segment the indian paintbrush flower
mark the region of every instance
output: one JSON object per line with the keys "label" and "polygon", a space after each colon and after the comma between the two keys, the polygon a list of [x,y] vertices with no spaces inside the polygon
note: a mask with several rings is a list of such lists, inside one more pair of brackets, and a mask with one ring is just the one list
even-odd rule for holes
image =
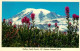
{"label": "indian paintbrush flower", "polygon": [[59,26],[58,27],[56,22],[55,24],[55,33],[57,33],[59,37]]}
{"label": "indian paintbrush flower", "polygon": [[16,28],[16,25],[12,26],[15,28]]}
{"label": "indian paintbrush flower", "polygon": [[49,23],[48,26],[49,27],[52,25]]}
{"label": "indian paintbrush flower", "polygon": [[69,25],[71,25],[71,22],[69,22]]}
{"label": "indian paintbrush flower", "polygon": [[49,30],[50,32],[50,28],[51,24],[50,23],[48,24]]}
{"label": "indian paintbrush flower", "polygon": [[65,8],[66,13],[69,13],[69,7],[68,6],[66,7]]}
{"label": "indian paintbrush flower", "polygon": [[67,32],[64,32],[65,36]]}
{"label": "indian paintbrush flower", "polygon": [[67,16],[66,15],[67,19],[66,17],[67,21],[68,27],[67,25],[68,31],[67,29],[68,33],[70,33],[70,29],[69,22],[69,7],[67,7],[69,6],[65,7],[65,11]]}
{"label": "indian paintbrush flower", "polygon": [[26,20],[27,18],[25,15],[24,19]]}
{"label": "indian paintbrush flower", "polygon": [[22,25],[24,23],[24,26],[26,26],[25,23],[26,25],[27,23],[27,28],[30,23],[30,19],[25,16],[25,17],[21,19]]}
{"label": "indian paintbrush flower", "polygon": [[34,28],[34,22],[35,14],[33,13],[32,12],[31,17],[33,25],[32,27]]}
{"label": "indian paintbrush flower", "polygon": [[75,14],[72,15],[74,20],[77,19],[78,21],[79,17],[79,16]]}
{"label": "indian paintbrush flower", "polygon": [[72,15],[74,20],[75,20],[76,16],[76,14],[74,14]]}
{"label": "indian paintbrush flower", "polygon": [[27,17],[25,15],[25,17],[21,19],[22,24],[25,23],[29,22],[28,21]]}
{"label": "indian paintbrush flower", "polygon": [[10,20],[9,24],[12,25],[12,22]]}
{"label": "indian paintbrush flower", "polygon": [[55,23],[55,28],[57,25],[57,23]]}
{"label": "indian paintbrush flower", "polygon": [[66,19],[68,20],[69,16],[69,7],[67,5],[65,8],[66,16],[67,14],[66,18],[67,17]]}
{"label": "indian paintbrush flower", "polygon": [[3,19],[4,24],[5,23],[5,19]]}
{"label": "indian paintbrush flower", "polygon": [[29,23],[30,19],[28,18],[26,18],[25,22],[28,23]]}
{"label": "indian paintbrush flower", "polygon": [[34,20],[35,16],[35,14],[33,12],[31,15],[31,19]]}
{"label": "indian paintbrush flower", "polygon": [[80,19],[79,18],[78,14],[77,16],[76,14],[76,20]]}

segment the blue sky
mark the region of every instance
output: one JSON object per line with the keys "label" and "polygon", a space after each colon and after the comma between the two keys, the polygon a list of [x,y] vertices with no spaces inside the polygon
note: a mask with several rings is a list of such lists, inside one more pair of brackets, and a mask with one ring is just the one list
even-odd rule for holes
{"label": "blue sky", "polygon": [[7,19],[15,15],[23,10],[27,8],[31,8],[40,9],[40,8],[48,10],[56,13],[57,14],[65,16],[65,7],[68,6],[69,6],[70,10],[70,14],[71,18],[73,13],[74,15],[74,13],[78,15],[79,15],[79,2],[2,2],[2,19],[5,19],[3,18]]}

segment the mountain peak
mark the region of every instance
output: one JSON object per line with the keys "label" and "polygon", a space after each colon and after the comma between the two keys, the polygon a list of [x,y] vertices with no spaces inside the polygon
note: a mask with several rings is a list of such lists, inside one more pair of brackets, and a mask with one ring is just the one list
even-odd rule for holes
{"label": "mountain peak", "polygon": [[[30,22],[33,22],[31,21],[31,17],[30,16],[33,13],[35,14],[35,19],[34,20],[35,21],[35,26],[43,29],[48,29],[47,25],[48,23],[51,23],[51,29],[53,29],[55,26],[54,25],[55,22],[57,22],[60,27],[60,29],[62,29],[62,30],[66,30],[66,22],[65,22],[65,18],[61,16],[60,15],[45,9],[34,9],[34,8],[28,8],[24,10],[12,17],[12,21],[14,22],[12,24],[17,24],[17,25],[21,25],[22,23],[21,23],[21,20],[24,16],[27,16],[30,19]],[[63,28],[62,26],[64,26],[64,29]],[[60,19],[63,18],[63,19]],[[65,25],[65,26],[64,25]]]}
{"label": "mountain peak", "polygon": [[31,12],[31,11],[36,14],[37,12],[37,14],[41,12],[41,10],[44,14],[45,15],[51,12],[45,9],[36,9],[32,8],[28,8],[22,11],[25,11],[25,13]]}

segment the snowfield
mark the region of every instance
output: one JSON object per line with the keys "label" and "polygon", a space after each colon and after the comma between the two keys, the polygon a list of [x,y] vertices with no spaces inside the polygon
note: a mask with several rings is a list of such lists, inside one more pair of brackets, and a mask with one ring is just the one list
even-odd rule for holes
{"label": "snowfield", "polygon": [[[21,20],[24,16],[28,16],[26,17],[30,18],[30,23],[32,21],[30,16],[32,12],[33,13],[35,14],[35,20],[34,18],[35,24],[35,26],[39,28],[40,29],[48,29],[48,28],[47,24],[50,23],[51,23],[51,30],[53,30],[55,28],[54,23],[58,23],[59,29],[59,30],[64,31],[66,31],[67,30],[66,25],[67,27],[66,18],[65,16],[61,16],[61,15],[55,13],[45,9],[38,9],[28,8],[24,10],[23,10],[19,13],[13,16],[12,18],[6,20],[12,20],[13,23],[11,24],[14,25],[14,24],[21,25],[22,24]],[[72,22],[72,18],[70,18],[71,23]]]}

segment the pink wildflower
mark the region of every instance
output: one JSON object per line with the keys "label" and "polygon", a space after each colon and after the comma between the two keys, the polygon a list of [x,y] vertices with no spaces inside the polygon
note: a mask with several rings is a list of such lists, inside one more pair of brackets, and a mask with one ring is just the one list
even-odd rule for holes
{"label": "pink wildflower", "polygon": [[14,25],[14,28],[16,28],[16,25]]}
{"label": "pink wildflower", "polygon": [[66,13],[69,13],[69,7],[68,6],[66,7],[65,8]]}
{"label": "pink wildflower", "polygon": [[5,19],[3,19],[4,24],[5,23]]}
{"label": "pink wildflower", "polygon": [[35,14],[33,12],[31,15],[31,19],[34,20],[35,16]]}
{"label": "pink wildflower", "polygon": [[57,23],[55,23],[55,28],[57,25]]}
{"label": "pink wildflower", "polygon": [[28,17],[25,22],[28,23],[29,23],[30,19]]}
{"label": "pink wildflower", "polygon": [[76,14],[74,14],[72,15],[74,19],[76,18]]}
{"label": "pink wildflower", "polygon": [[49,23],[48,26],[49,27],[52,25]]}

